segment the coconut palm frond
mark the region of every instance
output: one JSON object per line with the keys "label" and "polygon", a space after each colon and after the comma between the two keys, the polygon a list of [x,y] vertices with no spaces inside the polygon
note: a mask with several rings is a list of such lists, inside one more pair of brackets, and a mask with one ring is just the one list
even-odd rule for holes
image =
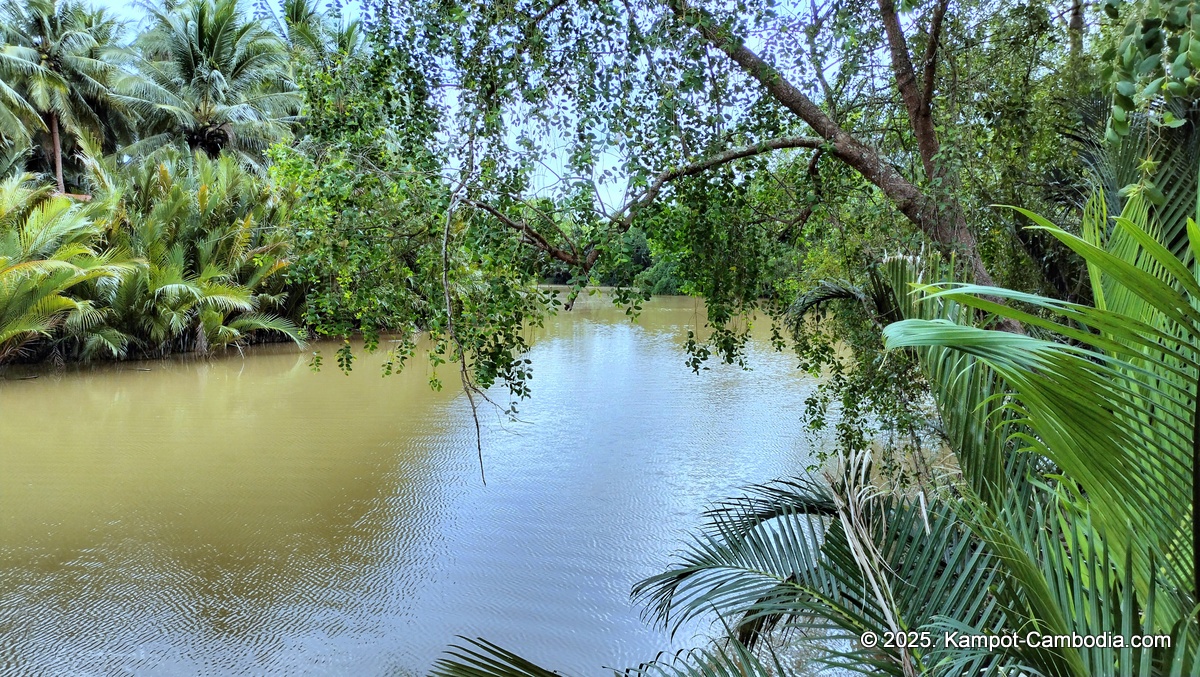
{"label": "coconut palm frond", "polygon": [[562,673],[554,672],[540,667],[496,645],[481,639],[461,638],[467,645],[452,645],[445,656],[437,661],[430,672],[433,677],[562,677]]}

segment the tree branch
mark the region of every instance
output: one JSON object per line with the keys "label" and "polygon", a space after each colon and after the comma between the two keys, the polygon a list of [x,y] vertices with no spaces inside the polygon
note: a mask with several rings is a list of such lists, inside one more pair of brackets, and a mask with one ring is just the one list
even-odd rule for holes
{"label": "tree branch", "polygon": [[[617,233],[623,233],[629,230],[637,213],[653,202],[668,183],[677,179],[702,173],[707,170],[736,160],[782,149],[800,148],[820,149],[828,143],[823,139],[812,137],[784,137],[768,140],[755,144],[736,148],[664,171],[657,175],[644,192],[607,218],[616,226]],[[586,253],[581,260],[577,252],[563,249],[550,244],[547,239],[523,221],[517,221],[490,204],[474,200],[462,199],[462,203],[489,213],[508,227],[521,233],[525,242],[545,252],[554,258],[570,265],[580,267],[586,272],[595,264],[599,254],[594,241],[582,249]]]}
{"label": "tree branch", "polygon": [[923,61],[923,77],[922,100],[925,110],[931,114],[935,82],[937,58],[937,51],[939,46],[942,23],[950,0],[942,0],[935,6],[928,34],[928,41]]}
{"label": "tree branch", "polygon": [[545,252],[556,259],[573,266],[580,266],[581,262],[575,254],[552,245],[539,233],[523,221],[519,222],[509,217],[498,209],[489,204],[475,200],[463,199],[462,203],[489,213],[510,228],[522,233],[525,242]]}
{"label": "tree branch", "polygon": [[[643,48],[646,41],[636,21],[637,15],[633,8],[628,0],[623,1],[629,16],[628,21],[629,28],[636,41],[631,47],[635,46],[646,59],[647,69],[656,86],[665,95],[669,94],[670,90],[661,79],[657,69],[653,50]],[[680,131],[679,135],[680,149],[684,157],[688,157],[691,153],[686,136],[683,132],[683,126],[677,109],[673,108],[671,114],[675,124]]]}
{"label": "tree branch", "polygon": [[825,65],[817,54],[815,36],[821,29],[825,19],[829,14],[823,17],[820,14],[815,0],[810,0],[810,11],[812,15],[812,22],[805,31],[809,58],[813,65],[816,76],[824,94],[830,117],[837,123],[840,119],[836,98],[833,90],[828,83],[824,73]]}
{"label": "tree branch", "polygon": [[[881,16],[889,46],[890,57],[897,88],[906,107],[911,127],[918,144],[918,149],[927,178],[932,179],[937,171],[934,160],[941,149],[932,122],[930,100],[926,99],[918,86],[906,39],[896,11],[894,0],[878,0]],[[935,9],[935,24],[941,25],[940,13]],[[930,64],[926,64],[926,73],[931,82]]]}
{"label": "tree branch", "polygon": [[782,137],[747,146],[736,148],[662,172],[651,183],[644,193],[614,214],[612,218],[617,223],[621,232],[628,230],[636,213],[653,202],[666,184],[677,179],[698,174],[714,167],[740,159],[778,150],[792,148],[803,148],[818,149],[827,144],[824,139],[811,137]]}
{"label": "tree branch", "polygon": [[819,169],[819,163],[823,155],[823,150],[819,149],[811,158],[807,169],[807,173],[814,188],[814,192],[819,199],[823,199],[823,192],[820,180]]}
{"label": "tree branch", "polygon": [[550,5],[534,16],[530,17],[530,21],[532,25],[536,25],[565,4],[566,4],[567,0],[556,0],[550,4]]}
{"label": "tree branch", "polygon": [[[474,382],[468,369],[464,346],[458,337],[454,322],[454,307],[449,276],[450,266],[450,238],[455,210],[460,201],[460,194],[466,185],[469,174],[469,168],[463,174],[451,193],[446,213],[442,245],[442,284],[446,313],[446,321],[447,333],[456,348],[464,393],[467,395],[474,419],[478,456],[482,482],[486,486],[486,478],[483,461],[481,428],[474,394],[478,392],[487,398]],[[469,147],[467,167],[474,166],[474,134],[468,140]]]}
{"label": "tree branch", "polygon": [[898,14],[896,10],[894,0],[878,0],[881,17],[888,42],[890,58],[893,72],[900,93],[911,113],[913,107],[910,103],[910,99],[920,101],[914,96],[918,93],[914,88],[916,77],[903,29],[900,24]]}
{"label": "tree branch", "polygon": [[[828,150],[881,190],[906,218],[942,247],[959,250],[978,284],[990,285],[994,282],[982,262],[974,236],[966,224],[961,209],[939,210],[937,203],[880,156],[876,149],[865,144],[844,130],[780,72],[746,47],[743,40],[724,29],[714,17],[689,5],[687,0],[665,0],[667,5],[681,22],[694,28],[711,46],[724,52],[749,75],[754,78],[782,105],[798,116],[828,142]],[[879,0],[894,57],[893,64],[906,103],[920,104],[920,98],[907,49],[892,0]],[[913,129],[922,145],[921,154],[927,172],[933,172],[938,146],[930,116],[920,116],[921,106],[913,105],[909,116],[922,124]]]}
{"label": "tree branch", "polygon": [[[794,238],[797,230],[805,226],[815,211],[815,205],[824,201],[823,188],[820,180],[819,163],[824,153],[823,149],[817,149],[810,159],[807,169],[807,173],[817,202],[804,205],[794,218],[785,222],[785,226],[776,237],[777,241],[784,243],[790,243]],[[776,178],[782,188],[790,193],[791,191],[780,181]]]}
{"label": "tree branch", "polygon": [[1070,49],[1069,53],[1071,63],[1077,62],[1082,55],[1083,48],[1084,18],[1085,4],[1083,0],[1072,0],[1070,10],[1070,15],[1068,25],[1068,29]]}
{"label": "tree branch", "polygon": [[689,6],[686,0],[665,0],[680,20],[693,27],[714,47],[724,52],[748,74],[753,77],[781,104],[799,117],[830,143],[831,153],[860,173],[867,180],[878,187],[907,218],[939,243],[951,244],[944,236],[936,233],[936,211],[926,196],[891,165],[883,160],[874,149],[847,133],[798,88],[790,82],[778,71],[745,46],[741,40],[719,29],[716,21],[710,16]]}

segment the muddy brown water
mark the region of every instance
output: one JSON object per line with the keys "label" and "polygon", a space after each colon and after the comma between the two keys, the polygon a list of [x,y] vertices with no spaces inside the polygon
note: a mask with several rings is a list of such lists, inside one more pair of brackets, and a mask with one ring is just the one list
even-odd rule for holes
{"label": "muddy brown water", "polygon": [[443,366],[444,391],[429,390],[430,369],[419,356],[403,374],[381,378],[381,356],[363,356],[349,377],[333,368],[332,349],[323,345],[326,368],[317,374],[308,369],[309,352],[277,344],[211,359],[184,359],[33,372],[37,379],[0,381],[0,675],[422,675],[457,635],[484,637],[554,669],[585,676],[637,664],[664,650],[701,645],[708,627],[687,626],[673,636],[645,621],[629,593],[634,582],[662,570],[712,502],[744,485],[798,472],[809,462],[809,445],[798,416],[815,383],[795,370],[795,357],[773,352],[762,336],[751,345],[751,372],[724,365],[695,376],[684,363],[683,339],[704,310],[693,298],[653,299],[636,325],[604,299],[589,298],[532,333],[533,397],[520,405],[519,423],[483,411],[485,484],[481,482],[470,409]]}

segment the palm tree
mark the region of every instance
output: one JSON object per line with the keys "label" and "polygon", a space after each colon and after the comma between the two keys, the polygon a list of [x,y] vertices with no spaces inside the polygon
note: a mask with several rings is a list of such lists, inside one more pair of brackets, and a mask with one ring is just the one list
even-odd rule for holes
{"label": "palm tree", "polygon": [[84,359],[99,355],[122,358],[132,355],[156,356],[178,351],[204,351],[246,343],[258,332],[275,331],[300,344],[304,333],[294,322],[276,313],[288,310],[288,288],[283,274],[288,266],[286,238],[273,224],[279,215],[264,181],[225,153],[212,160],[202,153],[188,154],[166,147],[140,163],[127,167],[91,154],[84,156],[97,209],[104,210],[108,247],[137,258],[138,264],[119,279],[99,282],[75,293],[91,302],[98,312],[93,323],[69,336]]}
{"label": "palm tree", "polygon": [[[24,155],[32,141],[34,132],[45,131],[45,127],[37,111],[13,85],[22,77],[42,70],[42,66],[30,62],[6,49],[0,49],[0,141],[7,156]],[[0,42],[8,44],[5,27],[0,23]]]}
{"label": "palm tree", "polygon": [[[1200,525],[1192,521],[1200,432],[1200,393],[1197,389],[1197,366],[1200,355],[1200,294],[1194,252],[1200,250],[1200,230],[1193,219],[1186,219],[1186,249],[1180,257],[1167,250],[1159,226],[1150,218],[1148,206],[1138,187],[1111,226],[1103,196],[1094,197],[1086,214],[1082,236],[1072,235],[1035,215],[1027,214],[1040,227],[1070,247],[1087,262],[1095,301],[1093,308],[1005,290],[967,286],[930,288],[929,294],[1026,322],[1059,340],[1007,336],[977,328],[914,320],[889,327],[884,334],[893,346],[942,345],[969,354],[1004,376],[1030,421],[1032,448],[1078,481],[1087,494],[1089,514],[1096,527],[1114,535],[1131,530],[1135,538],[1129,545],[1115,544],[1112,551],[1119,559],[1127,559],[1141,596],[1156,594],[1171,603],[1162,607],[1163,620],[1188,618],[1200,595],[1200,571],[1194,553],[1200,542]],[[1011,299],[1041,309],[1050,319],[980,298],[994,290],[997,298]]]}
{"label": "palm tree", "polygon": [[50,196],[45,188],[31,188],[32,175],[13,175],[0,183],[0,363],[18,354],[33,340],[50,337],[54,330],[64,325],[85,323],[93,311],[92,303],[67,296],[66,291],[90,281],[115,278],[128,270],[127,264],[116,262],[116,253],[99,254],[101,232],[84,207],[64,196]]}
{"label": "palm tree", "polygon": [[136,80],[136,59],[126,40],[127,23],[116,17],[106,7],[85,7],[79,13],[78,18],[81,28],[93,37],[95,43],[87,55],[112,66],[109,72],[110,79],[105,95],[90,101],[91,107],[103,123],[98,138],[101,149],[106,153],[111,153],[137,139],[142,119],[121,97],[117,96],[114,88],[117,82]]}
{"label": "palm tree", "polygon": [[326,18],[321,12],[315,0],[284,0],[282,7],[283,12],[280,30],[290,48],[298,55],[308,55],[323,58],[328,48]]}
{"label": "palm tree", "polygon": [[362,22],[358,19],[348,19],[340,14],[331,30],[331,47],[336,53],[350,57],[358,56],[367,45],[367,39]]}
{"label": "palm tree", "polygon": [[289,52],[282,39],[242,11],[237,0],[191,0],[185,4],[152,8],[153,28],[141,37],[139,44],[143,57],[139,67],[146,80],[129,79],[122,84],[126,102],[142,111],[148,121],[143,139],[124,150],[131,154],[144,154],[169,143],[215,157],[224,150],[238,154],[244,160],[257,164],[267,146],[288,136],[302,99],[291,79]]}
{"label": "palm tree", "polygon": [[[119,102],[111,96],[111,84],[118,67],[108,58],[115,53],[115,45],[98,40],[116,41],[120,33],[120,24],[99,13],[88,12],[78,3],[55,0],[6,0],[0,7],[0,22],[4,27],[5,46],[0,50],[5,69],[16,75],[21,98],[39,115],[49,135],[47,154],[51,157],[59,193],[66,192],[63,171],[63,135],[69,134],[77,136],[88,132],[102,138],[105,124],[101,116],[108,118],[121,109]],[[23,110],[16,96],[0,93],[10,109]]]}
{"label": "palm tree", "polygon": [[285,38],[288,45],[297,57],[309,57],[325,63],[333,56],[353,57],[359,53],[366,41],[361,21],[357,19],[348,20],[339,13],[334,21],[320,10],[316,0],[283,0],[280,32]]}

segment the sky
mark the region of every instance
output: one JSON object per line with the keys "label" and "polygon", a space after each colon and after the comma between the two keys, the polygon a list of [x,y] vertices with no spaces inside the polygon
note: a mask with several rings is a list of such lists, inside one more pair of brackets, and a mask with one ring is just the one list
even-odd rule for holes
{"label": "sky", "polygon": [[[90,0],[91,4],[105,8],[132,22],[134,26],[146,17],[146,12],[142,7],[142,0]],[[359,14],[358,3],[354,0],[344,0],[345,14],[355,16]],[[279,0],[266,0],[277,12],[280,5]],[[253,0],[241,0],[248,7]]]}
{"label": "sky", "polygon": [[145,16],[145,12],[135,1],[129,0],[92,0],[92,4],[105,8],[110,11],[125,19],[135,23]]}

